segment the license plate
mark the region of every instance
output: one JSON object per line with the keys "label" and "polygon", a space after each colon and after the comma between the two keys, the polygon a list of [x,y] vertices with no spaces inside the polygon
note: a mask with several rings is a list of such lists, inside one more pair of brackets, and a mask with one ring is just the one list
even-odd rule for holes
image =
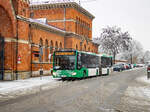
{"label": "license plate", "polygon": [[150,72],[150,70],[149,70],[146,72]]}

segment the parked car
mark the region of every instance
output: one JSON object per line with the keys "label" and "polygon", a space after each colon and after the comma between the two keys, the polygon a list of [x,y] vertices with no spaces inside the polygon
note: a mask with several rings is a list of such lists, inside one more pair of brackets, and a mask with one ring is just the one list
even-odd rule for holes
{"label": "parked car", "polygon": [[138,64],[138,67],[144,67],[146,65],[142,64]]}
{"label": "parked car", "polygon": [[134,67],[144,67],[146,65],[142,64],[134,64]]}
{"label": "parked car", "polygon": [[129,65],[128,64],[124,64],[126,70],[130,69],[129,68]]}
{"label": "parked car", "polygon": [[150,78],[150,63],[147,67],[147,78]]}
{"label": "parked car", "polygon": [[124,66],[124,70],[125,70],[129,69],[129,65],[125,63],[122,63],[123,68]]}
{"label": "parked car", "polygon": [[119,72],[124,70],[125,69],[123,64],[117,64],[113,66],[113,71],[119,71]]}
{"label": "parked car", "polygon": [[129,69],[132,69],[132,65],[131,64],[127,64],[129,65]]}

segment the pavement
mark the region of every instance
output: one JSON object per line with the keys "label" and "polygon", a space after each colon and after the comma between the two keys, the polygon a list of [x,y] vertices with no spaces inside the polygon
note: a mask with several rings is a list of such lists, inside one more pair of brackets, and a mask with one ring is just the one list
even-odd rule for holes
{"label": "pavement", "polygon": [[6,81],[0,81],[0,101],[4,101],[10,99],[15,98],[19,96],[25,95],[26,94],[30,94],[38,92],[41,90],[45,90],[56,87],[57,86],[59,86],[60,81],[57,80],[52,78],[52,76],[41,76],[43,77],[38,77],[27,79],[22,80]]}

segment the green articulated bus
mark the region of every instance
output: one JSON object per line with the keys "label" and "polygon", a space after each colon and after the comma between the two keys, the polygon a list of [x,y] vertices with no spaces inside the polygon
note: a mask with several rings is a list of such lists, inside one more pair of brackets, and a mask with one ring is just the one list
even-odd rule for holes
{"label": "green articulated bus", "polygon": [[[67,51],[55,51],[53,55],[53,78],[82,78],[92,76],[102,75],[104,71],[106,75],[107,73],[108,75],[108,70],[103,70],[102,71],[102,67],[104,69],[104,66],[102,66],[102,63],[106,64],[108,58],[109,60],[111,59],[105,56],[101,56],[94,53],[80,51],[74,50],[69,50]],[[105,61],[102,61],[103,60]]]}

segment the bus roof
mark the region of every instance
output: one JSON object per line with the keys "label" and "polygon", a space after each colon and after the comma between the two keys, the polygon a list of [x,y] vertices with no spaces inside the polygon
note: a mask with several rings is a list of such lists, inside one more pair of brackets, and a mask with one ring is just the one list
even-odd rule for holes
{"label": "bus roof", "polygon": [[78,51],[77,49],[77,52],[89,54],[94,55],[98,55],[95,53],[82,51]]}
{"label": "bus roof", "polygon": [[112,58],[112,56],[105,54],[98,54],[99,56],[104,57]]}

